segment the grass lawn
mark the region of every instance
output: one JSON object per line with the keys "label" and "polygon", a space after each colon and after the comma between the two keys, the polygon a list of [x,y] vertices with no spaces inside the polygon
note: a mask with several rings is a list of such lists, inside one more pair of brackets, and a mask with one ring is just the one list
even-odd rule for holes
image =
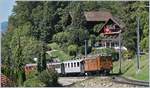
{"label": "grass lawn", "polygon": [[52,51],[51,53],[48,53],[50,56],[58,58],[62,61],[66,60],[70,60],[68,59],[73,58],[67,54],[63,51],[59,50],[54,50],[56,51]]}
{"label": "grass lawn", "polygon": [[[140,70],[138,73],[137,68],[136,57],[131,60],[122,60],[122,66],[121,70],[123,74],[123,76],[128,77],[134,79],[142,80],[145,81],[149,81],[149,60],[148,55],[143,55],[142,57],[141,55],[140,62]],[[113,73],[118,73],[119,71],[119,60],[118,62],[114,62],[113,65]]]}

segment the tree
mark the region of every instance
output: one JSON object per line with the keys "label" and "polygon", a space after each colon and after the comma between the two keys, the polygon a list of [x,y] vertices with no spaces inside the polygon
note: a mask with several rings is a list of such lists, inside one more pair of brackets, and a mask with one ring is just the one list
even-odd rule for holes
{"label": "tree", "polygon": [[78,48],[77,49],[77,45],[69,45],[68,48],[69,55],[74,56],[76,56]]}
{"label": "tree", "polygon": [[83,3],[81,2],[71,2],[68,6],[68,7],[70,11],[69,14],[70,12],[71,17],[72,21],[71,19],[71,24],[73,27],[80,28],[84,28],[84,27],[86,24],[84,13],[83,9],[82,5],[83,7]]}
{"label": "tree", "polygon": [[[6,67],[8,67],[3,69],[5,75],[8,68],[10,71],[10,73],[8,73],[8,77],[12,77],[13,80],[16,81],[16,85],[21,86],[25,80],[25,76],[24,67],[26,63],[30,63],[34,62],[33,58],[37,57],[37,55],[40,51],[41,50],[41,46],[40,42],[36,41],[34,38],[29,35],[29,33],[30,25],[26,24],[28,25],[21,26],[14,30],[10,32],[7,32],[7,34],[3,36],[3,43],[2,43],[4,47],[1,49],[3,49],[2,54],[2,64],[6,66]],[[7,50],[4,50],[5,49]]]}
{"label": "tree", "polygon": [[[136,49],[136,33],[137,25],[136,18],[139,17],[140,17],[140,31],[141,41],[141,45],[142,45],[143,42],[143,44],[144,46],[144,43],[146,44],[145,42],[147,42],[144,38],[146,38],[146,36],[148,36],[148,11],[146,5],[149,2],[127,2],[123,4],[127,6],[123,8],[123,9],[125,13],[124,18],[124,20],[123,20],[126,25],[125,30],[125,32],[123,34],[123,39],[124,37],[123,41],[124,39],[123,43],[127,48],[135,51]],[[143,46],[140,46],[143,48],[141,49],[146,49]],[[146,41],[144,42],[143,41]]]}

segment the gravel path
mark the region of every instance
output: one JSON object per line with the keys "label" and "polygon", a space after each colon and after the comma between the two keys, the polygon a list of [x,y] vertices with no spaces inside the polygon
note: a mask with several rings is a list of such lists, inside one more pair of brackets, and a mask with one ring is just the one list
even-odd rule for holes
{"label": "gravel path", "polygon": [[77,82],[82,81],[88,79],[85,77],[59,77],[58,82],[63,86],[68,86]]}
{"label": "gravel path", "polygon": [[60,77],[59,82],[61,84],[64,86],[79,87],[86,87],[84,88],[88,87],[92,88],[90,87],[96,88],[103,87],[101,88],[105,87],[109,87],[120,88],[124,88],[129,87],[127,88],[131,87],[129,88],[133,87],[131,88],[135,87],[138,88],[138,86],[126,84],[117,83],[113,82],[112,81],[110,77],[91,77],[89,78],[85,77],[87,78],[81,77]]}

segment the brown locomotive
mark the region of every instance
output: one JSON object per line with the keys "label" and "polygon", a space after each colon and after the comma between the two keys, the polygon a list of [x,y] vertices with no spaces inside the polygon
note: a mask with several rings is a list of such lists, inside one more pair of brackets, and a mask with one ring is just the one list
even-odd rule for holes
{"label": "brown locomotive", "polygon": [[87,72],[101,72],[110,73],[108,72],[113,69],[112,68],[113,65],[111,56],[95,56],[97,57],[86,58],[84,61],[84,71]]}

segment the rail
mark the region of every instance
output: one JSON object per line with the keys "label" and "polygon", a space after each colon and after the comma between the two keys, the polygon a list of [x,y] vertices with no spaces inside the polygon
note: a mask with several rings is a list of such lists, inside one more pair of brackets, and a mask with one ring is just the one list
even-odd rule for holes
{"label": "rail", "polygon": [[112,77],[112,81],[113,81],[117,83],[121,83],[125,84],[136,85],[145,87],[149,87],[149,82],[142,81],[129,79],[125,77],[121,76],[114,76]]}

